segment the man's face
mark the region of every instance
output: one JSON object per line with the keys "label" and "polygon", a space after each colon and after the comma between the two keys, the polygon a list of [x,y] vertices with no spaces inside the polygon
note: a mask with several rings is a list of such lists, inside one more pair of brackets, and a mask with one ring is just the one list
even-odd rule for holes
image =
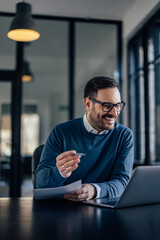
{"label": "man's face", "polygon": [[[108,112],[104,112],[102,109],[102,105],[94,102],[92,102],[88,97],[84,99],[84,104],[87,111],[87,118],[90,124],[99,132],[100,132],[107,129],[108,130],[112,130],[114,127],[115,122],[120,113],[121,112],[117,112],[116,108],[114,106],[112,110]],[[101,102],[107,102],[115,104],[121,102],[120,92],[119,92],[118,88],[114,87],[116,88],[107,88],[99,90],[97,96],[93,97],[97,100]]]}

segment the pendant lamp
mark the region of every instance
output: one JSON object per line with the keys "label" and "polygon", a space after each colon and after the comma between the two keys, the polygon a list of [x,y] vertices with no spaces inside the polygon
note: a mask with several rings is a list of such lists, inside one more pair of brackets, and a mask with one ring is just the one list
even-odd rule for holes
{"label": "pendant lamp", "polygon": [[37,28],[34,21],[33,20],[31,14],[31,6],[29,3],[23,2],[21,2],[16,4],[16,11],[17,9],[16,15],[11,24],[10,29],[7,35],[8,37],[9,38],[16,41],[25,42],[33,41],[39,38],[40,36],[39,31],[38,33]]}
{"label": "pendant lamp", "polygon": [[33,75],[30,69],[30,66],[28,62],[26,61],[23,62],[22,71],[22,82],[31,82],[33,79]]}

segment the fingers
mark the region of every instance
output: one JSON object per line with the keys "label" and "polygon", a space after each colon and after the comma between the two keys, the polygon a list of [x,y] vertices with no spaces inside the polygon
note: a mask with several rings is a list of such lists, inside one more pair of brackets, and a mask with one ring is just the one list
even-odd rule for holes
{"label": "fingers", "polygon": [[65,160],[62,161],[58,164],[63,168],[68,168],[75,165],[75,164],[80,162],[79,156],[78,158],[76,157],[77,158],[73,158],[70,160],[65,161]]}
{"label": "fingers", "polygon": [[66,168],[65,166],[62,166],[61,174],[66,177],[69,177],[74,170],[78,168],[78,164],[73,164],[75,165]]}
{"label": "fingers", "polygon": [[57,158],[57,160],[61,160],[66,157],[72,155],[76,154],[76,151],[72,150],[71,151],[67,151],[60,154]]}
{"label": "fingers", "polygon": [[56,165],[60,173],[65,177],[69,177],[74,170],[78,167],[78,163],[80,162],[80,156],[75,156],[76,152],[77,151],[72,150],[70,151],[68,151],[64,152],[57,157],[56,160]]}
{"label": "fingers", "polygon": [[64,197],[65,199],[73,201],[82,201],[91,199],[94,195],[95,187],[93,185],[89,184],[83,184],[81,189],[79,190],[74,191],[69,194],[65,194]]}
{"label": "fingers", "polygon": [[65,193],[64,198],[71,201],[83,201],[88,199],[88,193],[86,192],[85,194],[84,192],[80,194],[78,194],[75,192],[70,194],[66,194]]}

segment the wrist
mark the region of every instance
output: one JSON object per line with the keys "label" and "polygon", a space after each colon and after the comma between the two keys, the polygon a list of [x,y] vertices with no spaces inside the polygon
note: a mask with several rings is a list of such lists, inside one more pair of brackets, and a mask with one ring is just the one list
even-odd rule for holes
{"label": "wrist", "polygon": [[94,193],[92,199],[96,198],[97,194],[97,190],[95,186],[93,185],[92,184],[94,191]]}

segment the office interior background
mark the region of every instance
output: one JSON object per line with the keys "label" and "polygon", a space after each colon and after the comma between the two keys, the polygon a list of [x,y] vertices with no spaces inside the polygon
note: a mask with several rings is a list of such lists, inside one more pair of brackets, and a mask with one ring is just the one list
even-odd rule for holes
{"label": "office interior background", "polygon": [[[84,1],[66,0],[61,1],[55,0],[49,0],[43,1],[39,0],[25,1],[32,5],[32,13],[40,34],[40,38],[33,42],[21,44],[7,38],[7,33],[12,20],[15,15],[17,0],[5,0],[0,3],[0,197],[12,196],[11,188],[15,188],[14,179],[18,178],[17,174],[21,174],[20,180],[16,183],[20,189],[18,196],[32,196],[31,159],[35,148],[44,143],[50,132],[56,124],[75,118],[83,116],[85,110],[83,104],[83,89],[86,82],[94,76],[103,75],[115,78],[120,84],[122,99],[126,102],[126,106],[121,115],[119,121],[133,130],[135,146],[135,166],[140,165],[156,164],[160,163],[160,87],[160,0],[104,0],[94,1],[88,0]],[[23,63],[26,62],[32,74],[32,81],[26,82],[22,79],[22,88],[14,84],[16,77],[15,69],[18,65],[19,57],[19,48],[23,49],[22,56]],[[13,143],[12,138],[16,131],[20,131],[20,162],[21,168],[17,171],[13,156]],[[17,112],[16,105],[22,102],[21,112]],[[21,123],[15,121],[17,117],[20,113]]]}

